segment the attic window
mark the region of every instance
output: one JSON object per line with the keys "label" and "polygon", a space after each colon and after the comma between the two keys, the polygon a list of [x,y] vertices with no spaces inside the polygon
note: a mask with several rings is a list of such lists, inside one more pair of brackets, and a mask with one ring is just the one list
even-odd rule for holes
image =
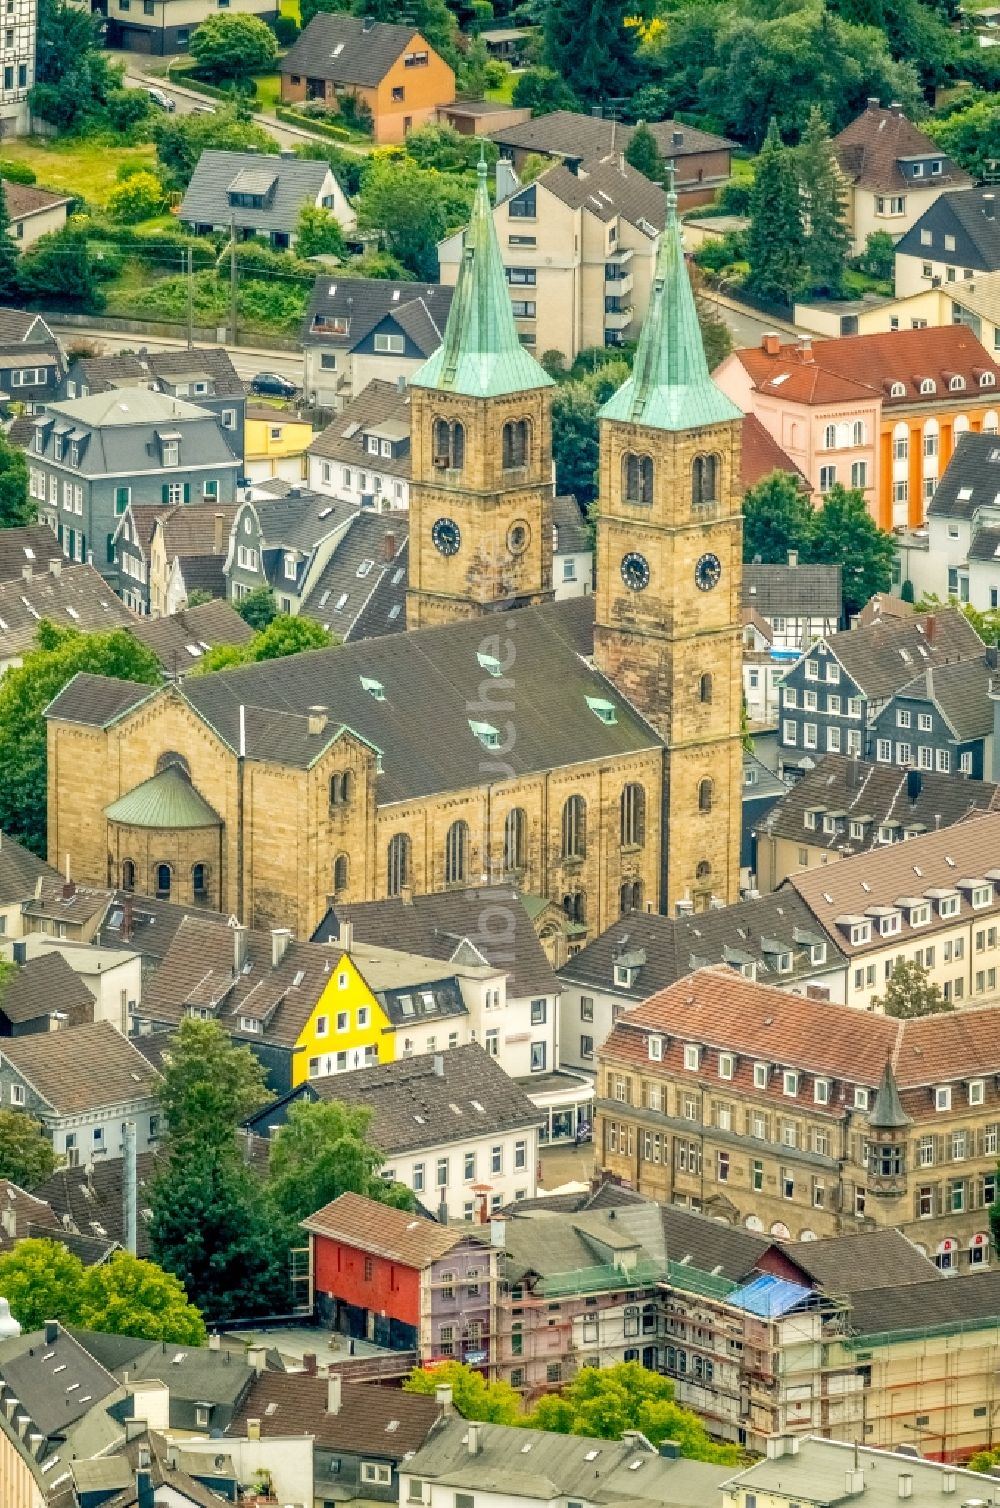
{"label": "attic window", "polygon": [[361,676],[360,681],[363,690],[367,691],[376,701],[385,701],[384,685],[379,681],[370,677]]}
{"label": "attic window", "polygon": [[617,721],[616,707],[608,700],[587,696],[586,702],[591,711],[604,723],[608,725],[615,725]]}
{"label": "attic window", "polygon": [[905,385],[900,382],[893,382],[890,387],[890,397],[897,398],[905,396]]}
{"label": "attic window", "polygon": [[966,385],[964,377],[956,374],[949,379],[949,391],[963,391]]}
{"label": "attic window", "polygon": [[370,559],[366,559],[361,561],[357,569],[356,574],[357,578],[363,578],[367,576],[373,568],[374,562]]}
{"label": "attic window", "polygon": [[499,732],[493,725],[469,719],[469,726],[474,735],[488,748],[496,748],[499,744]]}
{"label": "attic window", "polygon": [[979,377],[979,384],[981,388],[996,386],[996,378],[994,373],[989,371],[983,371]]}
{"label": "attic window", "polygon": [[503,668],[502,663],[497,657],[481,651],[477,653],[477,659],[480,667],[488,673],[492,677],[497,678],[501,676]]}
{"label": "attic window", "polygon": [[345,45],[342,41],[335,46],[331,53],[331,58],[337,58],[342,54]]}
{"label": "attic window", "polygon": [[934,394],[936,391],[936,385],[933,379],[927,378],[920,380],[919,389],[920,394]]}

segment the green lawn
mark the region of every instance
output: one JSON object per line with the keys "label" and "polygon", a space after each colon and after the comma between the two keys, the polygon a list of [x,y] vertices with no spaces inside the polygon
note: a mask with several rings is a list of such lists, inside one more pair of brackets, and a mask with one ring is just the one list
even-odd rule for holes
{"label": "green lawn", "polygon": [[39,185],[53,190],[80,195],[93,204],[103,206],[115,181],[120,164],[133,161],[152,166],[156,157],[153,145],[125,146],[106,141],[30,138],[4,140],[2,154],[6,160],[25,163],[35,171]]}
{"label": "green lawn", "polygon": [[501,85],[494,89],[485,90],[485,97],[492,101],[503,104],[511,105],[513,92],[517,79],[517,75],[513,70],[508,70]]}
{"label": "green lawn", "polygon": [[273,114],[276,106],[280,99],[280,74],[257,75],[254,81],[256,87],[257,109],[268,114]]}

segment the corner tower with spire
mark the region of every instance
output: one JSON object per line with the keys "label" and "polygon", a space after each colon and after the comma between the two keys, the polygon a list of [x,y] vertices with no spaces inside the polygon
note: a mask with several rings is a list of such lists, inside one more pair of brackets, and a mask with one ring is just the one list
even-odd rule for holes
{"label": "corner tower with spire", "polygon": [[648,311],[630,377],[602,408],[594,654],[599,668],[637,707],[665,740],[661,898],[669,914],[685,903],[704,910],[714,897],[726,902],[738,900],[742,781],[741,583],[742,535],[740,470],[742,413],[713,382],[707,366],[694,297],[684,260],[672,182]]}
{"label": "corner tower with spire", "polygon": [[410,493],[410,545],[407,623],[412,628],[550,600],[553,594],[551,415],[552,380],[521,343],[517,332],[489,198],[486,163],[481,160],[470,224],[465,234],[462,260],[442,344],[410,378],[412,469]]}

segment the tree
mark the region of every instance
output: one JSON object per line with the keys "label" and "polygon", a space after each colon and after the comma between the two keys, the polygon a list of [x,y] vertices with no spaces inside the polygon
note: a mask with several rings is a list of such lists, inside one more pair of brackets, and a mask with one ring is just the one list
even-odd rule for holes
{"label": "tree", "polygon": [[200,69],[214,79],[228,79],[245,86],[253,74],[265,71],[274,64],[277,53],[274,31],[255,15],[243,14],[214,14],[199,24],[191,35],[189,49]]}
{"label": "tree", "polygon": [[[45,1181],[55,1169],[57,1161],[50,1138],[46,1136],[40,1122],[33,1117],[17,1110],[0,1110],[0,1178],[9,1180],[29,1192]],[[0,1000],[2,1000],[4,975],[0,972]]]}
{"label": "tree", "polygon": [[269,1161],[268,1196],[278,1224],[291,1239],[300,1221],[347,1191],[402,1209],[415,1209],[415,1197],[405,1185],[389,1182],[380,1175],[386,1157],[369,1139],[371,1112],[362,1106],[354,1107],[335,1101],[291,1104],[284,1127],[273,1145]]}
{"label": "tree", "polygon": [[21,257],[18,278],[22,298],[30,302],[53,303],[59,305],[72,304],[84,311],[100,311],[104,306],[104,295],[99,285],[98,272],[85,231],[78,223],[72,222],[61,230],[41,236]]}
{"label": "tree", "polygon": [[[456,20],[445,0],[410,0],[406,12],[407,23],[417,30],[453,69],[458,64],[459,55],[455,40],[457,29]],[[351,8],[358,16],[373,16],[376,21],[399,23],[400,11],[398,0],[355,0]],[[303,25],[306,25],[306,5],[302,12]]]}
{"label": "tree", "polygon": [[882,998],[873,997],[872,1004],[875,1009],[881,1007],[885,1015],[898,1019],[908,1019],[952,1011],[954,1007],[952,1002],[945,999],[938,984],[930,979],[928,971],[914,960],[898,959],[886,984]]}
{"label": "tree", "polygon": [[8,304],[14,302],[18,295],[18,260],[19,250],[10,232],[11,228],[6,195],[2,180],[0,180],[0,303]]}
{"label": "tree", "polygon": [[786,564],[789,550],[797,550],[803,559],[807,557],[816,515],[809,499],[795,478],[785,471],[774,471],[749,489],[744,498],[743,559],[748,562],[759,561],[765,564]]}
{"label": "tree", "polygon": [[857,264],[862,272],[871,277],[891,283],[894,271],[895,242],[890,233],[883,231],[875,231],[868,234],[864,250],[857,260]]}
{"label": "tree", "polygon": [[598,404],[589,387],[582,381],[566,382],[555,392],[552,405],[552,451],[556,469],[556,484],[560,493],[574,493],[584,509],[595,499],[597,492],[596,474],[599,457]]}
{"label": "tree", "polygon": [[234,604],[237,612],[250,627],[257,631],[264,630],[277,615],[277,603],[273,590],[265,585],[253,589],[238,602]]}
{"label": "tree", "polygon": [[544,42],[544,61],[585,104],[601,104],[609,97],[631,94],[639,80],[636,53],[637,36],[635,27],[625,25],[629,10],[625,0],[559,0],[546,6],[543,16]]}
{"label": "tree", "polygon": [[201,1144],[232,1134],[247,1116],[274,1098],[266,1083],[266,1074],[250,1048],[237,1045],[218,1022],[185,1017],[180,1023],[168,1054],[164,1056],[159,1099],[168,1124],[171,1145],[186,1142]]}
{"label": "tree", "polygon": [[301,0],[300,11],[302,28],[305,29],[316,14],[323,13],[348,12],[352,7],[348,0]]}
{"label": "tree", "polygon": [[823,113],[815,105],[811,110],[798,152],[798,162],[806,231],[805,256],[809,285],[812,293],[822,292],[834,297],[841,295],[850,243],[844,182]]}
{"label": "tree", "polygon": [[375,154],[366,168],[356,206],[359,228],[381,230],[389,250],[419,279],[435,281],[438,273],[437,244],[445,235],[447,224],[443,194],[443,176],[433,171],[422,169],[408,157],[395,158]]}
{"label": "tree", "polygon": [[792,302],[802,287],[806,273],[805,244],[798,172],[793,155],[781,142],[776,121],[772,116],[764,144],[757,161],[751,200],[747,252],[751,270],[750,284],[754,292],[765,299]]}
{"label": "tree", "polygon": [[414,1368],[403,1383],[403,1391],[433,1397],[438,1386],[446,1385],[452,1388],[454,1405],[459,1414],[466,1419],[509,1425],[520,1423],[522,1418],[521,1397],[506,1380],[487,1381],[480,1372],[457,1360],[446,1360],[428,1369]]}
{"label": "tree", "polygon": [[141,171],[131,174],[112,188],[107,198],[107,210],[111,219],[123,224],[135,224],[163,213],[167,202],[162,183],[154,173]]}
{"label": "tree", "polygon": [[296,231],[295,252],[298,257],[307,258],[324,255],[343,257],[346,253],[346,245],[342,228],[336,217],[329,209],[313,204],[305,203],[300,213]]}
{"label": "tree", "polygon": [[23,526],[35,522],[37,515],[35,501],[29,497],[27,465],[24,452],[10,444],[5,437],[0,436],[0,528]]}
{"label": "tree", "polygon": [[274,618],[267,627],[259,632],[248,643],[237,645],[219,645],[208,651],[192,670],[192,674],[207,674],[245,664],[280,658],[312,650],[336,646],[340,641],[315,620],[306,617],[281,615]]}
{"label": "tree", "polygon": [[158,118],[153,133],[158,158],[167,187],[181,192],[186,188],[202,152],[207,149],[231,151],[256,151],[266,155],[274,152],[274,140],[263,128],[242,117],[235,106],[216,108],[215,113],[169,114]]}
{"label": "tree", "polygon": [[863,492],[857,489],[846,489],[838,482],[825,497],[815,519],[808,555],[811,562],[841,565],[845,614],[849,615],[858,611],[873,594],[890,590],[895,547],[892,535],[880,529],[868,512]]}
{"label": "tree", "polygon": [[205,1338],[205,1325],[179,1283],[154,1265],[124,1252],[114,1253],[106,1263],[89,1269],[57,1239],[29,1238],[19,1241],[12,1250],[0,1256],[0,1283],[13,1315],[25,1331],[35,1330],[51,1319],[111,1334],[124,1334],[188,1344],[201,1344]]}
{"label": "tree", "polygon": [[159,661],[135,636],[121,629],[108,633],[83,633],[71,628],[60,628],[44,619],[36,633],[36,647],[26,654],[21,666],[8,670],[0,682],[0,828],[39,854],[45,853],[46,831],[47,762],[44,708],[79,671],[156,685],[162,680]]}
{"label": "tree", "polygon": [[549,67],[540,66],[527,69],[518,76],[512,92],[512,103],[518,108],[529,108],[535,117],[559,110],[575,110],[579,108],[580,102],[575,93],[557,71]]}
{"label": "tree", "polygon": [[663,184],[664,178],[664,162],[652,132],[645,123],[639,122],[625,149],[624,156],[631,166],[654,182]]}
{"label": "tree", "polygon": [[975,100],[965,108],[957,110],[942,120],[927,122],[927,130],[940,147],[964,169],[979,180],[986,179],[994,170],[995,163],[1000,157],[1000,103],[995,96],[986,96]]}

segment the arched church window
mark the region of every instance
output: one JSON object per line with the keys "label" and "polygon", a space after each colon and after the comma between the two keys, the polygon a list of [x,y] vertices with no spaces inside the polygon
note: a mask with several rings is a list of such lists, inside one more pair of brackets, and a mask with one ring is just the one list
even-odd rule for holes
{"label": "arched church window", "polygon": [[630,911],[642,909],[643,886],[641,881],[625,881],[620,887],[620,911],[623,916]]}
{"label": "arched church window", "polygon": [[390,897],[398,897],[410,882],[411,866],[411,847],[409,835],[397,832],[390,841],[387,852],[387,892]]}
{"label": "arched church window", "polygon": [[564,913],[568,920],[582,925],[586,923],[586,892],[579,890],[564,894],[562,905]]}
{"label": "arched church window", "polygon": [[502,437],[502,464],[504,469],[510,469],[527,467],[529,463],[530,437],[530,425],[527,419],[509,421],[503,426]]}
{"label": "arched church window", "polygon": [[692,503],[697,506],[718,500],[719,464],[716,454],[702,454],[696,456],[692,464]]}
{"label": "arched church window", "polygon": [[622,485],[625,501],[632,503],[646,505],[651,504],[653,499],[653,465],[651,457],[630,452],[625,452],[622,458]]}
{"label": "arched church window", "polygon": [[156,878],[156,896],[160,899],[170,899],[172,876],[170,864],[161,863],[156,866],[155,874]]}
{"label": "arched church window", "polygon": [[464,462],[464,426],[459,422],[439,418],[434,421],[432,434],[434,467],[443,469],[462,469]]}
{"label": "arched church window", "polygon": [[135,891],[136,871],[135,861],[127,858],[122,861],[121,878],[122,889],[131,892]]}
{"label": "arched church window", "polygon": [[572,795],[564,804],[562,814],[562,858],[567,859],[580,859],[586,856],[586,802],[581,795]]}
{"label": "arched church window", "polygon": [[340,854],[335,858],[333,872],[333,886],[335,894],[346,890],[349,880],[349,857],[345,854]]}
{"label": "arched church window", "polygon": [[208,900],[208,866],[204,863],[195,863],[192,867],[192,893],[195,901],[203,902]]}
{"label": "arched church window", "polygon": [[640,846],[644,841],[644,789],[639,783],[629,782],[622,791],[620,805],[620,842],[626,846]]}
{"label": "arched church window", "polygon": [[526,834],[527,824],[526,813],[523,808],[518,807],[510,810],[505,818],[504,837],[504,871],[509,873],[524,869],[526,858]]}
{"label": "arched church window", "polygon": [[699,811],[703,813],[710,813],[712,809],[714,789],[712,780],[707,778],[700,781],[698,789],[698,803]]}
{"label": "arched church window", "polygon": [[468,825],[462,819],[452,824],[447,833],[445,847],[445,881],[450,884],[463,883],[467,877],[469,834]]}
{"label": "arched church window", "polygon": [[713,678],[711,673],[703,673],[700,678],[700,685],[699,690],[700,700],[702,704],[711,704],[713,699]]}

